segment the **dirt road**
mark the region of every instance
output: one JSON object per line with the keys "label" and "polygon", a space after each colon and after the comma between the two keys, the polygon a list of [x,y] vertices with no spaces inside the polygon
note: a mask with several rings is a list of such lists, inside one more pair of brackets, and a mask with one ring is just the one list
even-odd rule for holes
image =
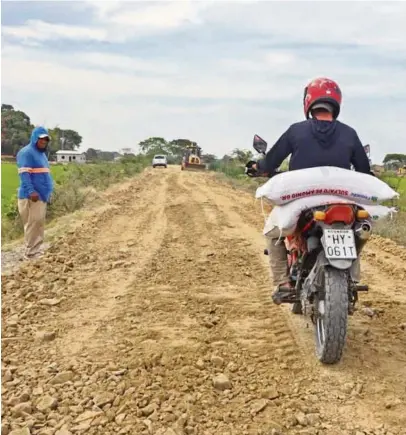
{"label": "dirt road", "polygon": [[406,252],[385,240],[373,239],[365,251],[364,274],[371,292],[363,296],[359,311],[350,320],[348,343],[342,363],[333,367],[323,367],[314,359],[312,325],[269,302],[269,275],[261,232],[263,221],[259,206],[249,194],[220,183],[213,174],[183,173],[177,168],[150,170],[108,195],[109,205],[91,214],[73,231],[51,247],[43,259],[2,278],[2,435],[19,428],[27,427],[11,434],[67,435],[72,434],[236,435],[251,434],[406,435]]}

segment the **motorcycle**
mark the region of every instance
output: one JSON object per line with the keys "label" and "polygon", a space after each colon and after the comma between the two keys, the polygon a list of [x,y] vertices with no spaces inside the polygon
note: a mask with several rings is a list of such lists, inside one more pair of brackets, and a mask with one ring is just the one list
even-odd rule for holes
{"label": "motorcycle", "polygon": [[[318,206],[303,211],[299,217],[294,233],[283,238],[287,250],[289,279],[294,291],[290,288],[280,289],[281,298],[280,303],[290,303],[294,314],[309,316],[315,327],[315,350],[318,360],[325,364],[334,364],[340,361],[346,341],[348,322],[348,316],[354,314],[359,292],[368,292],[368,286],[359,284],[353,279],[359,264],[360,253],[371,234],[372,228],[368,212],[358,205],[338,203]],[[266,155],[267,143],[255,134],[253,148],[261,155]],[[246,173],[250,176],[262,176],[247,165]],[[266,248],[264,252],[268,256]]]}

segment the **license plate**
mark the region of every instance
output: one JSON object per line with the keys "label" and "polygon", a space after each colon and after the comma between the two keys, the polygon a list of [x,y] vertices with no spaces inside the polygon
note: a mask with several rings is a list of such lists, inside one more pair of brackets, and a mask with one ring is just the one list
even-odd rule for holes
{"label": "license plate", "polygon": [[325,254],[328,259],[356,259],[357,257],[354,234],[353,230],[329,229],[324,229]]}

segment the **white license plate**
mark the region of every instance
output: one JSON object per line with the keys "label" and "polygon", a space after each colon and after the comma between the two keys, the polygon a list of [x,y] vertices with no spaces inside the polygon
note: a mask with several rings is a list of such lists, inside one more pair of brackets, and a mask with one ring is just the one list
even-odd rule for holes
{"label": "white license plate", "polygon": [[324,229],[325,254],[328,259],[356,259],[357,257],[354,234],[353,230],[345,229]]}

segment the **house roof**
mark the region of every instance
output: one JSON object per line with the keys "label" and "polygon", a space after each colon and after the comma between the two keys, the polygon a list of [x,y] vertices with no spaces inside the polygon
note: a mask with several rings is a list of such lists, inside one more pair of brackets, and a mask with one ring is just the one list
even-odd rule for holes
{"label": "house roof", "polygon": [[83,155],[86,153],[77,151],[69,150],[59,150],[55,153],[58,155],[73,155],[77,156],[79,155]]}

